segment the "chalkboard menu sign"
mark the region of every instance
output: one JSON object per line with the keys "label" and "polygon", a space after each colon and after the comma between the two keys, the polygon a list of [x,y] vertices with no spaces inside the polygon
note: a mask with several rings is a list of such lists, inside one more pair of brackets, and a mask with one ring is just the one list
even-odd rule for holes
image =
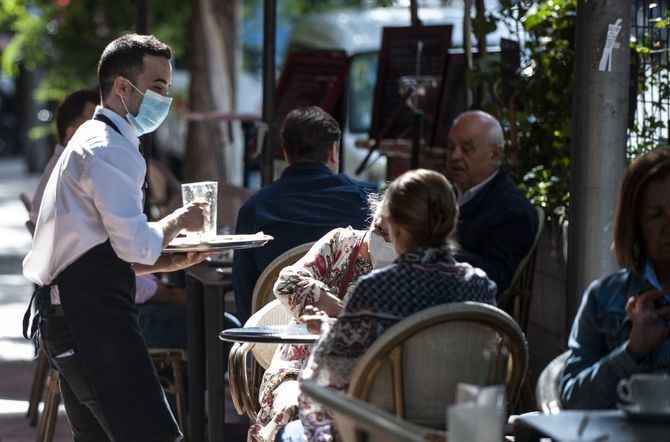
{"label": "chalkboard menu sign", "polygon": [[[319,106],[327,112],[333,113],[342,93],[349,72],[350,58],[342,51],[307,51],[290,53],[286,61],[277,87],[276,98],[276,107],[277,135],[287,113],[297,108],[307,106]],[[281,156],[281,141],[276,136],[277,144],[275,152]]]}
{"label": "chalkboard menu sign", "polygon": [[[434,76],[443,77],[448,59],[448,51],[450,47],[452,29],[452,25],[440,25],[436,26],[387,27],[383,28],[382,43],[379,57],[377,78],[370,131],[370,138],[407,138],[411,137],[412,110],[403,103],[399,90],[399,77],[410,75]],[[433,130],[433,123],[438,100],[436,96],[424,110],[426,116],[423,127],[424,139],[430,140]],[[388,126],[386,134],[379,133]]]}

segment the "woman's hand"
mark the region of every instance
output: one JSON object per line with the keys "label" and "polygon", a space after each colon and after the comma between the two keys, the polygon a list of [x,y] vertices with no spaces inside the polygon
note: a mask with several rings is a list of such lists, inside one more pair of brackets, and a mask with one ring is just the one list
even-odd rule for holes
{"label": "woman's hand", "polygon": [[628,343],[627,350],[636,361],[641,361],[651,353],[660,347],[663,342],[670,337],[670,327],[667,320],[670,319],[670,304],[660,308],[656,308],[655,302],[665,296],[666,292],[651,290],[643,293],[635,297],[630,297],[627,302],[625,310],[632,322],[632,328]]}
{"label": "woman's hand", "polygon": [[303,314],[297,319],[306,325],[307,329],[310,333],[316,334],[320,333],[321,327],[322,324],[330,319],[328,315],[325,311],[319,309],[309,305],[304,308]]}

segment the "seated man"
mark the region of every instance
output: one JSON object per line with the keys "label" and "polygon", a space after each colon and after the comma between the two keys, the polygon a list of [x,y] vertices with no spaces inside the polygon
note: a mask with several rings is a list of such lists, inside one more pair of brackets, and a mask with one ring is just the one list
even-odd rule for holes
{"label": "seated man", "polygon": [[[186,325],[185,312],[186,290],[178,288],[173,288],[161,282],[154,275],[141,275],[136,277],[136,294],[135,298],[140,314],[140,325],[148,346],[152,348],[186,348]],[[92,118],[96,107],[100,102],[100,92],[96,89],[80,89],[67,96],[56,108],[56,123],[59,143],[55,147],[53,154],[43,172],[32,202],[29,218],[32,222],[36,223],[45,187],[54,168],[65,147],[81,124]]]}
{"label": "seated man", "polygon": [[303,243],[315,241],[334,228],[351,226],[355,229],[365,229],[367,224],[367,194],[377,191],[373,185],[355,180],[344,174],[337,174],[339,159],[338,149],[341,132],[338,124],[334,118],[318,107],[307,107],[294,110],[285,118],[281,132],[281,138],[285,156],[289,165],[277,181],[260,190],[245,203],[239,211],[236,230],[236,234],[247,234],[261,231],[274,237],[266,246],[254,249],[235,251],[233,277],[238,317],[242,323],[250,316],[253,289],[260,274],[269,263],[284,252]]}
{"label": "seated man", "polygon": [[82,89],[74,92],[67,96],[56,108],[55,115],[58,137],[58,143],[55,147],[52,156],[46,166],[40,178],[31,206],[29,218],[34,225],[37,221],[37,216],[45,187],[52,172],[65,147],[80,125],[84,122],[91,119],[94,113],[96,107],[100,102],[100,92],[96,89]]}
{"label": "seated man", "polygon": [[501,165],[504,149],[503,133],[499,122],[489,114],[481,111],[468,111],[458,116],[451,127],[448,138],[447,173],[457,192],[460,212],[456,238],[461,247],[455,258],[482,269],[497,284],[497,294],[504,292],[509,286],[517,266],[531,248],[538,229],[537,215],[533,207],[513,182],[505,169]]}

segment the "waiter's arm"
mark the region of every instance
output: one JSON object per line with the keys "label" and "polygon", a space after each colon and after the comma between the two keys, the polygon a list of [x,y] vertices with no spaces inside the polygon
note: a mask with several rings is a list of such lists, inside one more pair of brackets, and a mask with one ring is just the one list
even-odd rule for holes
{"label": "waiter's arm", "polygon": [[219,252],[191,252],[187,253],[166,253],[161,255],[154,265],[147,265],[138,263],[134,263],[133,266],[136,275],[159,272],[169,272],[183,269],[201,262],[207,257]]}

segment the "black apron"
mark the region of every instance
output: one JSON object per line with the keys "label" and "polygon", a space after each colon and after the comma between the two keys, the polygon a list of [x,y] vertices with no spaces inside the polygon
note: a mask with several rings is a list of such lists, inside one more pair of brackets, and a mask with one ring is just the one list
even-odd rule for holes
{"label": "black apron", "polygon": [[[168,405],[139,326],[138,315],[134,300],[135,290],[135,274],[130,264],[119,258],[108,240],[91,249],[62,271],[52,283],[58,286],[62,311],[73,339],[86,376],[96,400],[99,404],[114,440],[126,442],[160,440],[180,440],[181,433]],[[41,316],[49,307],[49,290],[42,290],[37,303]],[[94,118],[104,122],[118,132],[118,128],[104,115],[97,114]]]}

